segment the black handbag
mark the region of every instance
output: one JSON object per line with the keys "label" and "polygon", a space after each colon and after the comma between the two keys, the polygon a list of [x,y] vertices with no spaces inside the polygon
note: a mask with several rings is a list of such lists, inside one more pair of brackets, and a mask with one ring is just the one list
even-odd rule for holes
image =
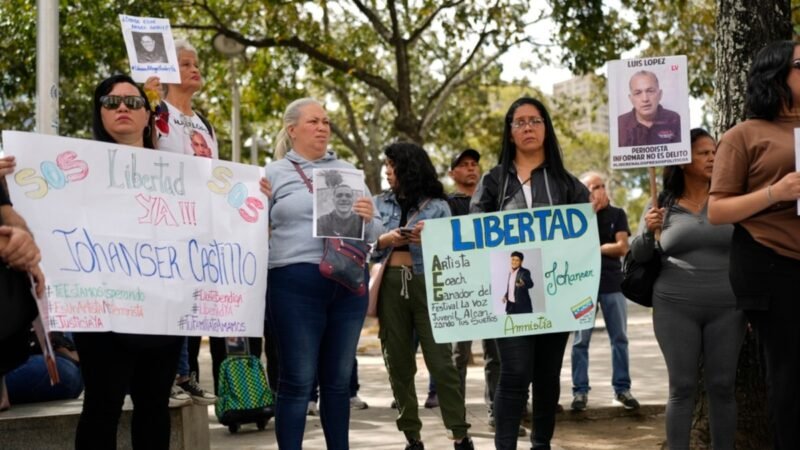
{"label": "black handbag", "polygon": [[623,279],[621,285],[621,290],[624,296],[630,300],[640,305],[647,307],[652,307],[653,303],[652,298],[654,284],[659,275],[662,266],[661,257],[661,252],[655,249],[651,258],[644,262],[636,261],[630,249],[626,254],[623,261]]}

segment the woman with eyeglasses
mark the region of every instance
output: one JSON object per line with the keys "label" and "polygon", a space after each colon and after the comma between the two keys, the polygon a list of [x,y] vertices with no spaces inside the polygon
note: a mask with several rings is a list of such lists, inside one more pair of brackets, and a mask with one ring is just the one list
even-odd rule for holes
{"label": "woman with eyeglasses", "polygon": [[738,308],[743,310],[757,335],[766,368],[767,401],[775,449],[800,449],[800,434],[797,429],[800,419],[800,408],[797,401],[800,390],[797,380],[800,375],[800,329],[795,322],[800,313],[800,221],[797,201],[800,197],[800,172],[796,170],[795,130],[800,127],[800,44],[790,41],[779,41],[767,45],[754,57],[748,78],[745,105],[747,119],[727,131],[719,141],[711,183],[708,218],[714,224],[734,223],[729,273]]}
{"label": "woman with eyeglasses", "polygon": [[[471,213],[495,212],[589,202],[589,193],[586,187],[564,167],[560,148],[550,115],[541,101],[524,96],[512,104],[505,117],[500,163],[483,176],[472,198]],[[531,440],[533,449],[549,449],[555,426],[555,414],[560,392],[560,374],[569,332],[559,332],[497,339],[501,367],[499,380],[494,399],[494,412],[496,424],[495,445],[498,450],[516,450],[519,427],[527,399],[529,385],[533,382],[533,429]]]}
{"label": "woman with eyeglasses", "polygon": [[[182,338],[177,336],[143,335],[109,332],[74,332],[73,338],[81,360],[81,371],[85,386],[83,409],[78,423],[75,440],[75,449],[113,449],[117,447],[117,429],[125,395],[130,394],[134,406],[131,424],[131,440],[133,449],[169,449],[170,421],[168,406],[170,391],[176,369]],[[127,75],[115,75],[101,82],[95,90],[93,100],[93,133],[95,140],[154,150],[152,129],[154,118],[144,91]]]}
{"label": "woman with eyeglasses", "polygon": [[[663,173],[663,189],[658,198],[659,208],[649,208],[639,224],[639,234],[631,241],[631,251],[636,261],[647,261],[654,257],[661,259],[661,269],[653,287],[653,328],[668,370],[669,396],[666,408],[666,436],[669,449],[688,449],[689,445],[699,373],[699,362],[702,356],[704,371],[703,376],[709,403],[709,417],[713,449],[734,449],[736,424],[735,384],[737,363],[745,331],[745,317],[736,307],[728,272],[732,226],[709,224],[707,203],[712,171],[716,171],[715,156],[716,143],[707,131],[697,128],[690,131],[692,162],[687,164],[665,167]],[[660,241],[655,240],[656,230],[661,230]]]}

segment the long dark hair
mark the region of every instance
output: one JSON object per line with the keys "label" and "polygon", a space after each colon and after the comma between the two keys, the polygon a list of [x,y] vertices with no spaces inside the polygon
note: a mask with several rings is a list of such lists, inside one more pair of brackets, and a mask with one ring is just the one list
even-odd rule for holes
{"label": "long dark hair", "polygon": [[793,96],[786,80],[792,67],[794,49],[797,43],[787,40],[771,42],[759,51],[754,58],[749,72],[745,104],[745,111],[747,118],[757,118],[769,120],[776,118],[784,107],[793,108]]}
{"label": "long dark hair", "polygon": [[516,147],[513,141],[511,125],[516,109],[523,105],[533,105],[540,113],[545,125],[545,139],[543,144],[545,155],[545,160],[548,164],[548,173],[552,174],[567,187],[572,186],[572,181],[568,172],[564,166],[562,153],[549,112],[542,102],[530,97],[521,97],[512,103],[505,116],[500,161],[502,167],[501,184],[498,193],[498,208],[502,209],[502,202],[506,195],[506,186],[509,170],[514,161],[516,154]]}
{"label": "long dark hair", "polygon": [[93,100],[92,125],[93,135],[95,140],[106,142],[116,142],[104,127],[101,116],[101,109],[100,98],[113,90],[114,86],[120,83],[127,83],[136,87],[140,96],[144,98],[146,110],[148,114],[148,123],[143,132],[143,137],[144,147],[152,149],[156,148],[153,140],[154,118],[149,101],[144,91],[131,77],[121,74],[117,74],[105,79],[99,83],[95,90]]}
{"label": "long dark hair", "polygon": [[[685,190],[685,180],[683,168],[679,165],[665,166],[662,175],[663,189],[658,198],[658,205],[662,207],[668,207],[676,203],[678,199],[682,196]],[[708,131],[702,128],[695,128],[690,130],[690,141],[692,145],[700,138],[706,137],[715,140]]]}
{"label": "long dark hair", "polygon": [[443,185],[439,180],[435,169],[426,151],[417,144],[405,142],[399,142],[388,145],[383,152],[386,158],[392,165],[393,171],[398,185],[393,190],[401,206],[405,208],[415,207],[423,200],[429,198],[445,198]]}

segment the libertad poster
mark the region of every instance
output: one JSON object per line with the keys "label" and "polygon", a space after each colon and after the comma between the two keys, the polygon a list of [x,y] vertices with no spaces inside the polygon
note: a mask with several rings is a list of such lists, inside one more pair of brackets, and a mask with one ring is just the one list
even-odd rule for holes
{"label": "libertad poster", "polygon": [[593,327],[600,272],[600,256],[596,217],[589,204],[573,205],[464,216],[425,221],[422,238],[429,311],[435,341],[446,342],[559,332]]}

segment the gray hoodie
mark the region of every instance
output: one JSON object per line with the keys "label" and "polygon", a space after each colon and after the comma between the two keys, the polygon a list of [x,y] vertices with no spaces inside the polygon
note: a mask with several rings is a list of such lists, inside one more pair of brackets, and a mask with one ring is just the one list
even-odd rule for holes
{"label": "gray hoodie", "polygon": [[[291,264],[302,263],[319,264],[323,251],[323,238],[313,238],[313,197],[303,180],[294,168],[292,161],[297,162],[310,180],[314,169],[325,169],[336,168],[355,169],[352,164],[338,159],[332,150],[328,150],[323,158],[313,161],[307,161],[292,149],[283,159],[265,166],[265,175],[272,188],[272,197],[269,201],[269,209],[271,233],[270,240],[269,268],[283,267]],[[382,231],[382,223],[376,207],[371,221],[365,225],[365,240],[369,243],[375,242]],[[371,198],[371,194],[367,191],[364,196]]]}

